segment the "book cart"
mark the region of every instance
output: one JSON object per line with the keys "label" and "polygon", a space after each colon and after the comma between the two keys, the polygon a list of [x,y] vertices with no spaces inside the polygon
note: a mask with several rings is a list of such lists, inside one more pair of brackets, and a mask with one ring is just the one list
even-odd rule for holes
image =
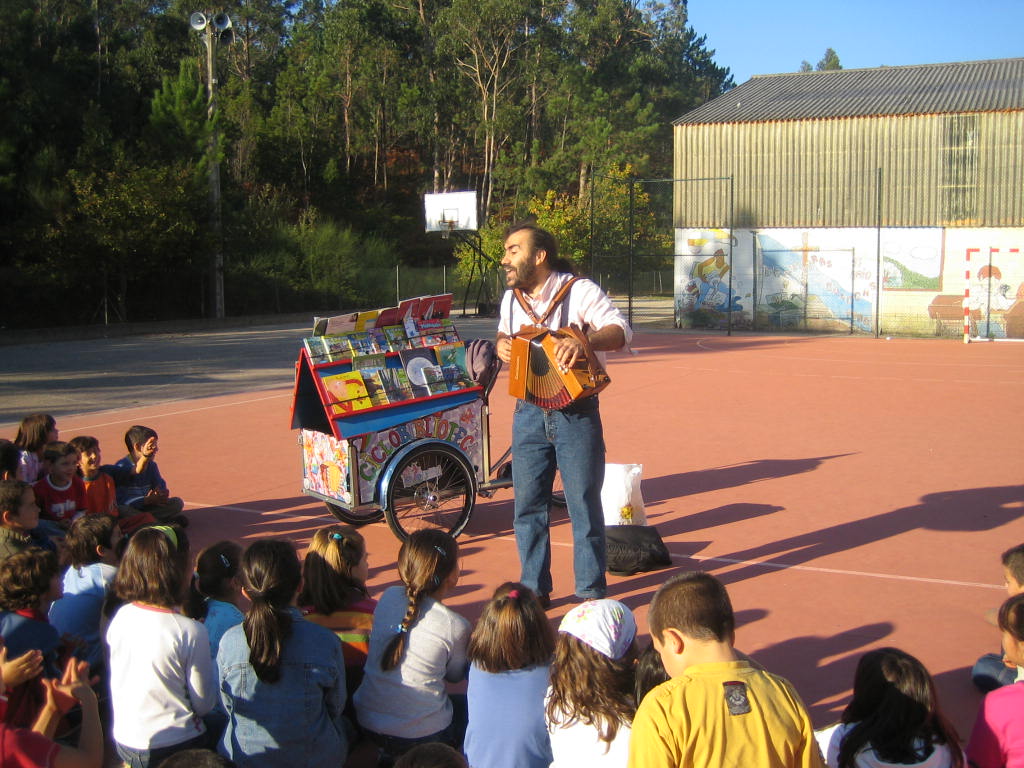
{"label": "book cart", "polygon": [[[345,523],[360,525],[385,519],[394,533],[403,540],[414,530],[437,527],[456,537],[468,524],[478,494],[486,497],[512,484],[508,449],[491,465],[488,395],[500,362],[496,360],[485,385],[476,384],[464,369],[464,347],[451,321],[446,319],[439,334],[436,317],[428,320],[403,304],[399,316],[406,331],[405,347],[381,332],[383,328],[337,332],[306,339],[297,359],[292,412],[292,428],[300,430],[304,493],[325,502],[332,514]],[[462,347],[463,375],[444,366],[444,382],[431,381],[429,364],[415,362],[451,348]],[[361,371],[367,390],[339,388],[336,383],[347,384],[352,371]],[[387,322],[396,308],[372,313]],[[415,368],[408,391],[401,384]],[[378,340],[366,347],[366,335]],[[373,351],[387,345],[387,351]]]}

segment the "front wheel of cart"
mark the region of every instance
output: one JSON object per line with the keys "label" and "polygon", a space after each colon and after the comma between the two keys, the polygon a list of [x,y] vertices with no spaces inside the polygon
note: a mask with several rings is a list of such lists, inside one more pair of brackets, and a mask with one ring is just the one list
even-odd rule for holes
{"label": "front wheel of cart", "polygon": [[332,515],[342,522],[355,526],[360,526],[372,523],[377,522],[384,517],[384,511],[379,509],[371,510],[367,513],[359,514],[355,513],[338,505],[328,502],[324,502]]}
{"label": "front wheel of cart", "polygon": [[420,445],[398,460],[393,469],[389,468],[389,481],[386,492],[385,518],[396,536],[405,541],[413,531],[430,528],[444,530],[455,538],[465,528],[473,508],[476,489],[475,477],[467,460],[458,451],[443,444]]}

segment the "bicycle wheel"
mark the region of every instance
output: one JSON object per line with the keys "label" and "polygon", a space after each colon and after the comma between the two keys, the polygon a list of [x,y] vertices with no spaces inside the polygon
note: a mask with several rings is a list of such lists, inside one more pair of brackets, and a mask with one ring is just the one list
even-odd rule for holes
{"label": "bicycle wheel", "polygon": [[404,541],[414,531],[427,528],[441,529],[456,537],[467,524],[474,505],[476,485],[472,469],[464,457],[457,451],[444,445],[432,444],[418,447],[401,459],[395,468],[388,488],[384,515],[393,532]]}
{"label": "bicycle wheel", "polygon": [[384,512],[380,509],[373,509],[363,513],[357,513],[326,501],[325,504],[332,515],[342,522],[356,526],[360,526],[379,521],[384,517]]}

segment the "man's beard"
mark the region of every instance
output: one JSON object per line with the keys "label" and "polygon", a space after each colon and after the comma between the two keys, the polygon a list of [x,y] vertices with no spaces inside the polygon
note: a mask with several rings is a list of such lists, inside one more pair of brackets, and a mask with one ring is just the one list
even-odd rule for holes
{"label": "man's beard", "polygon": [[[510,288],[515,289],[532,289],[537,270],[536,264],[529,262],[525,262],[512,270]],[[506,275],[507,283],[509,274],[507,271]]]}

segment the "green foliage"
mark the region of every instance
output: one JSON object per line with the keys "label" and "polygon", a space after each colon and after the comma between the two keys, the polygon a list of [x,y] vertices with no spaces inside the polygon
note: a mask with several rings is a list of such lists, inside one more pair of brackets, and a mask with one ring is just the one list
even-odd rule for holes
{"label": "green foliage", "polygon": [[[211,159],[220,162],[228,313],[392,303],[394,268],[451,263],[456,243],[423,235],[422,192],[478,189],[484,249],[497,260],[505,223],[530,211],[557,233],[566,251],[583,265],[624,252],[630,176],[670,175],[672,119],[732,86],[732,79],[687,21],[685,0],[583,0],[573,3],[527,0],[353,0],[343,3],[252,0],[223,7],[232,16],[234,40],[213,45],[213,66],[218,83],[216,120],[207,119],[205,40],[188,26],[192,6],[182,0],[99,3],[83,0],[8,0],[0,5],[0,248],[9,257],[0,266],[0,294],[6,326],[94,321],[100,296],[121,320],[210,313],[208,266],[213,248],[207,177]],[[652,243],[664,235],[650,213],[661,204],[637,195],[635,216],[644,253],[661,253]],[[596,238],[590,236],[592,190]],[[470,263],[460,249],[460,270]]]}

